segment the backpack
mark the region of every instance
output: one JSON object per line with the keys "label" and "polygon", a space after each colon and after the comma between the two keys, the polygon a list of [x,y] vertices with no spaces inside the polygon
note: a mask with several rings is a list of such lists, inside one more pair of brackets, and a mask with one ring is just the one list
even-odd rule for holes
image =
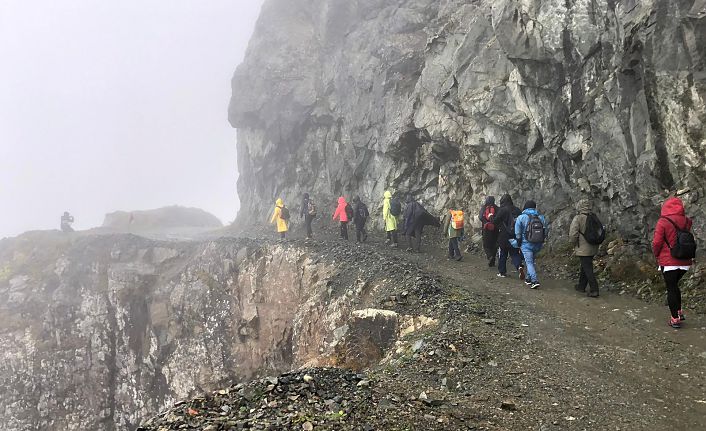
{"label": "backpack", "polygon": [[606,235],[606,228],[599,219],[594,213],[586,214],[585,232],[579,232],[589,244],[595,245],[599,245],[605,241]]}
{"label": "backpack", "polygon": [[358,209],[357,213],[358,212],[357,216],[360,221],[364,221],[365,220],[369,217],[369,213],[366,205],[362,203],[359,203],[357,209]]}
{"label": "backpack", "polygon": [[526,240],[531,243],[536,243],[540,244],[544,242],[546,234],[544,225],[541,219],[538,215],[529,215],[529,220],[526,227]]}
{"label": "backpack", "polygon": [[504,224],[504,228],[508,236],[508,239],[514,239],[515,237],[515,226],[516,218],[512,215],[512,211],[509,211],[508,214],[507,219],[508,223]]}
{"label": "backpack", "polygon": [[390,201],[390,214],[396,217],[400,217],[402,210],[402,206],[399,200],[393,197]]}
{"label": "backpack", "polygon": [[289,221],[290,217],[290,213],[289,209],[285,206],[282,206],[280,209],[280,218],[285,221]]}
{"label": "backpack", "polygon": [[696,249],[697,247],[695,239],[693,235],[690,231],[681,229],[678,227],[674,221],[667,217],[660,217],[669,221],[674,227],[676,231],[676,242],[673,248],[670,246],[665,234],[665,242],[670,250],[670,253],[673,258],[683,260],[696,258]]}
{"label": "backpack", "polygon": [[494,231],[495,229],[495,225],[492,221],[495,215],[496,211],[495,207],[491,205],[487,205],[485,208],[484,213],[484,217],[487,222],[483,225],[483,229],[485,230]]}
{"label": "backpack", "polygon": [[317,213],[317,210],[315,204],[310,200],[309,199],[307,207],[307,211],[308,215],[312,217],[316,217]]}
{"label": "backpack", "polygon": [[354,213],[353,209],[350,204],[347,203],[345,209],[345,211],[347,218],[349,221],[353,219],[354,215]]}
{"label": "backpack", "polygon": [[451,218],[451,223],[450,223],[453,229],[459,230],[460,229],[464,229],[464,214],[462,210],[456,210],[458,211],[450,210]]}

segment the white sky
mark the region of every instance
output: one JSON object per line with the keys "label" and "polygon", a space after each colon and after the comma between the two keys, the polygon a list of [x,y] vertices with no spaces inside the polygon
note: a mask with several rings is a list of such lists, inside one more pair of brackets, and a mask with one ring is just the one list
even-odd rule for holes
{"label": "white sky", "polygon": [[230,79],[245,50],[263,0],[0,0],[0,237],[19,234],[25,230],[58,228],[60,215],[67,209],[76,217],[75,229],[83,229],[100,225],[105,213],[115,210],[139,210],[175,204],[200,207],[218,216],[226,224],[234,219],[238,205],[235,186],[237,176],[235,134],[227,120],[227,106],[230,96]]}

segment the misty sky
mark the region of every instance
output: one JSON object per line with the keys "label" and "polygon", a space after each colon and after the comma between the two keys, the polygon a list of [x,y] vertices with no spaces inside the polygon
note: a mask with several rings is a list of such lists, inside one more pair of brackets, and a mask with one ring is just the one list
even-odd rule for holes
{"label": "misty sky", "polygon": [[226,224],[234,219],[238,205],[236,193],[235,131],[227,122],[227,106],[230,96],[230,79],[245,50],[263,0],[0,0],[0,223],[0,238],[28,230],[58,228],[60,216],[66,209],[76,216],[75,228],[83,229],[101,225],[105,212],[146,209],[175,204],[200,207],[218,216]]}

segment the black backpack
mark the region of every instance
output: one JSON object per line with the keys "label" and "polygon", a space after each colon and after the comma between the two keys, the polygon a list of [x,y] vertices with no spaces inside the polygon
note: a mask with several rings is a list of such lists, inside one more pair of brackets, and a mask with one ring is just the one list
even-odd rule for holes
{"label": "black backpack", "polygon": [[690,231],[679,228],[674,221],[667,217],[661,217],[670,222],[674,227],[676,231],[676,242],[673,248],[671,247],[665,233],[665,242],[670,250],[670,253],[673,258],[683,260],[696,258],[696,249],[697,247],[695,239],[693,235]]}
{"label": "black backpack", "polygon": [[366,205],[362,203],[359,203],[357,208],[357,212],[358,212],[357,216],[360,221],[364,221],[365,220],[369,217],[369,213]]}
{"label": "black backpack", "polygon": [[538,215],[529,215],[529,220],[526,227],[526,238],[528,242],[533,243],[544,243],[546,235],[544,224]]}
{"label": "black backpack", "polygon": [[393,216],[397,217],[401,215],[402,210],[402,206],[399,200],[395,198],[392,198],[390,202],[390,212]]}
{"label": "black backpack", "polygon": [[345,209],[346,215],[349,221],[353,219],[354,215],[354,213],[353,209],[350,204],[347,203]]}
{"label": "black backpack", "polygon": [[581,233],[586,241],[590,244],[595,245],[599,245],[605,241],[606,235],[606,229],[596,214],[592,213],[586,214],[585,232]]}
{"label": "black backpack", "polygon": [[280,209],[280,218],[285,221],[288,221],[290,218],[290,213],[289,209],[285,206],[282,206]]}

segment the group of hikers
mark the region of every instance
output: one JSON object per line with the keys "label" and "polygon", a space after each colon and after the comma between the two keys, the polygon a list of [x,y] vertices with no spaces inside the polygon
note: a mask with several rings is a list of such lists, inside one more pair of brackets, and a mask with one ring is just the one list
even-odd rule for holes
{"label": "group of hikers", "polygon": [[[539,212],[535,200],[526,200],[521,211],[514,203],[510,195],[504,194],[497,207],[494,196],[487,197],[478,214],[481,225],[483,247],[489,267],[495,267],[497,261],[498,277],[507,277],[507,262],[509,258],[519,277],[532,290],[540,287],[535,261],[549,235],[549,224],[545,216]],[[696,250],[696,243],[691,231],[692,221],[685,214],[683,202],[677,197],[670,197],[664,204],[654,231],[652,249],[666,284],[670,314],[669,325],[679,329],[685,317],[681,304],[680,280],[692,265]],[[382,206],[382,216],[386,237],[385,244],[398,248],[398,231],[407,239],[409,252],[420,252],[424,226],[441,227],[448,240],[448,259],[459,261],[463,259],[460,243],[465,237],[466,218],[458,203],[452,203],[441,220],[430,213],[409,194],[406,199],[403,212],[401,202],[389,191],[384,192]],[[593,298],[599,297],[599,288],[594,269],[594,259],[606,237],[606,228],[595,213],[591,200],[583,199],[577,203],[576,213],[570,225],[568,238],[579,261],[577,290]],[[348,225],[352,220],[356,230],[356,242],[366,242],[367,236],[366,225],[370,215],[367,207],[357,195],[351,204],[341,195],[331,220],[340,222],[340,238],[348,241]],[[291,214],[281,199],[277,199],[270,223],[276,223],[279,235],[283,240],[288,232]],[[313,238],[311,223],[317,216],[317,208],[309,194],[304,194],[299,216],[304,220],[307,238]]]}

